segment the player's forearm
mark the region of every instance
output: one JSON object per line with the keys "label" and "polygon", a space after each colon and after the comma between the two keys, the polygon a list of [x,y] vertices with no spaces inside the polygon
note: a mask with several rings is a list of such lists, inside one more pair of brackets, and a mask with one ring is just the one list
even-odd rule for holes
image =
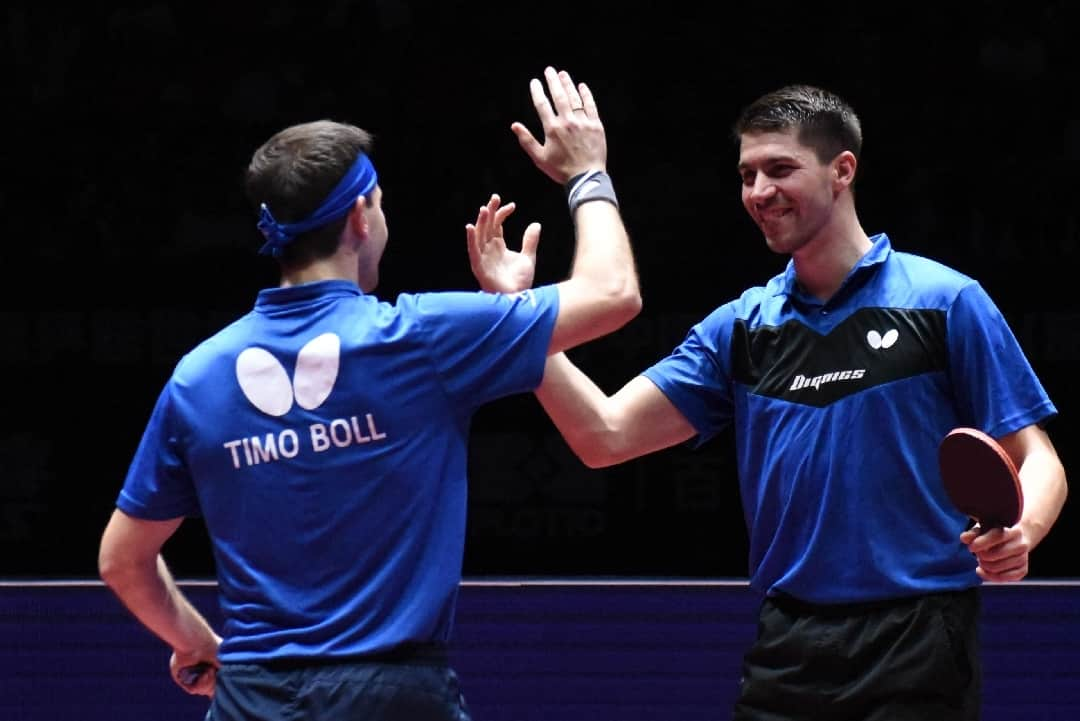
{"label": "player's forearm", "polygon": [[1033,547],[1042,541],[1049,532],[1061,512],[1067,496],[1067,483],[1064,469],[1055,453],[1040,449],[1028,454],[1019,470],[1019,474],[1024,495],[1024,509],[1021,522]]}
{"label": "player's forearm", "polygon": [[595,468],[610,465],[616,461],[607,447],[613,435],[605,417],[605,408],[611,399],[563,354],[559,353],[548,357],[543,381],[535,393],[542,406],[573,452],[588,466]]}
{"label": "player's forearm", "polygon": [[119,562],[102,566],[102,579],[140,622],[172,648],[182,652],[195,653],[216,648],[217,637],[207,621],[182,594],[162,558],[159,554],[155,559],[125,563]]}
{"label": "player's forearm", "polygon": [[642,304],[637,273],[630,241],[618,209],[611,203],[600,200],[582,203],[573,213],[576,230],[576,247],[571,276],[572,281],[584,284],[595,297],[597,337],[621,327],[640,311]]}

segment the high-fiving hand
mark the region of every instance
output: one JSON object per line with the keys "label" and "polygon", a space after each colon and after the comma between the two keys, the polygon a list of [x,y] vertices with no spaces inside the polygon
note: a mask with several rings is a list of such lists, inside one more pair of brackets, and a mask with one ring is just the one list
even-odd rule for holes
{"label": "high-fiving hand", "polygon": [[591,90],[583,82],[576,86],[567,72],[547,67],[544,71],[550,102],[539,79],[530,81],[530,91],[533,103],[543,128],[544,143],[540,143],[522,123],[516,121],[511,127],[521,146],[538,168],[556,182],[564,186],[570,178],[590,170],[606,170],[606,137]]}
{"label": "high-fiving hand", "polygon": [[531,287],[535,273],[536,253],[541,228],[539,223],[532,223],[525,229],[520,252],[510,250],[506,244],[502,227],[503,221],[516,209],[514,202],[501,207],[501,198],[494,193],[488,203],[480,208],[476,222],[466,226],[468,252],[472,271],[482,289],[489,292],[514,293]]}

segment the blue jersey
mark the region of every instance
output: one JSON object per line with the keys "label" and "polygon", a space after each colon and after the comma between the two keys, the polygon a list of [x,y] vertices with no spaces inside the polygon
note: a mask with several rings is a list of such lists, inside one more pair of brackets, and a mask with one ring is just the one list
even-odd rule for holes
{"label": "blue jersey", "polygon": [[749,535],[751,586],[766,594],[785,593],[811,603],[842,603],[878,600],[976,586],[975,557],[957,540],[967,521],[948,501],[937,466],[937,444],[953,426],[972,426],[998,437],[1052,417],[1056,412],[999,310],[975,280],[931,260],[892,250],[887,236],[881,234],[831,299],[823,303],[799,290],[791,262],[786,271],[719,308],[692,329],[683,343],[669,356],[645,372],[697,430],[701,442],[733,422],[742,502]]}
{"label": "blue jersey", "polygon": [[466,514],[466,457],[471,417],[481,404],[506,395],[533,390],[540,382],[558,307],[558,290],[549,285],[514,296],[480,293],[403,294],[394,305],[378,301],[347,281],[327,281],[261,291],[253,311],[196,347],[180,361],[157,402],[117,503],[122,511],[144,520],[203,515],[213,547],[225,622],[219,658],[228,663],[276,658],[341,657],[377,653],[404,642],[442,642],[449,636],[460,578]]}

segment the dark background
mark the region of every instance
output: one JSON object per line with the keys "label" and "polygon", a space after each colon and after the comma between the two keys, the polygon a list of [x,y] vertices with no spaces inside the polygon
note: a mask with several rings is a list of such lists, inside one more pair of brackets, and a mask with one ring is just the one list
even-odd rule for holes
{"label": "dark background", "polygon": [[[533,168],[508,128],[517,119],[539,132],[526,86],[550,63],[592,87],[609,135],[609,163],[640,265],[646,309],[624,329],[571,354],[609,393],[665,354],[711,309],[781,270],[786,259],[771,255],[741,207],[730,124],[744,103],[790,81],[822,84],[847,98],[861,115],[866,139],[857,196],[866,232],[888,231],[896,248],[934,257],[978,278],[1001,306],[1062,414],[1049,429],[1068,470],[1080,462],[1076,448],[1080,311],[1072,285],[1080,249],[1076,199],[1080,136],[1072,59],[1078,12],[1066,2],[937,4],[809,3],[533,3],[367,1],[230,3],[134,2],[68,9],[16,0],[0,11],[5,78],[0,309],[0,534],[0,577],[95,577],[97,543],[154,400],[182,352],[250,307],[259,288],[276,283],[276,266],[254,253],[260,241],[239,183],[252,150],[284,125],[321,118],[349,121],[372,131],[391,235],[377,295],[391,301],[399,292],[471,288],[462,228],[492,191],[520,205],[507,230],[517,238],[528,220],[544,221],[538,282],[558,281],[570,267],[571,231],[561,190]],[[607,470],[588,470],[572,456],[530,395],[487,406],[475,419],[466,575],[557,575],[744,576],[746,545],[729,435],[697,449],[676,448]],[[1033,576],[1076,576],[1077,512],[1075,500],[1033,559]],[[178,575],[209,576],[212,570],[203,527],[190,520],[166,550]]]}

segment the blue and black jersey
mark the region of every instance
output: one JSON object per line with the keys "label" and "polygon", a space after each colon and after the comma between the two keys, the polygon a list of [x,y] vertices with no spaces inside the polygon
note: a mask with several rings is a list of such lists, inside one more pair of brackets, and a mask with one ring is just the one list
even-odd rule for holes
{"label": "blue and black jersey", "polygon": [[645,372],[697,430],[700,443],[733,422],[744,514],[750,537],[751,586],[766,594],[784,593],[809,602],[846,604],[976,586],[975,559],[957,539],[968,520],[949,503],[937,469],[937,444],[953,426],[972,426],[999,437],[1057,414],[1000,311],[976,281],[933,260],[894,251],[883,233],[827,302],[821,302],[800,290],[792,264],[763,287],[755,287],[715,311],[692,329],[683,343],[669,356]]}

